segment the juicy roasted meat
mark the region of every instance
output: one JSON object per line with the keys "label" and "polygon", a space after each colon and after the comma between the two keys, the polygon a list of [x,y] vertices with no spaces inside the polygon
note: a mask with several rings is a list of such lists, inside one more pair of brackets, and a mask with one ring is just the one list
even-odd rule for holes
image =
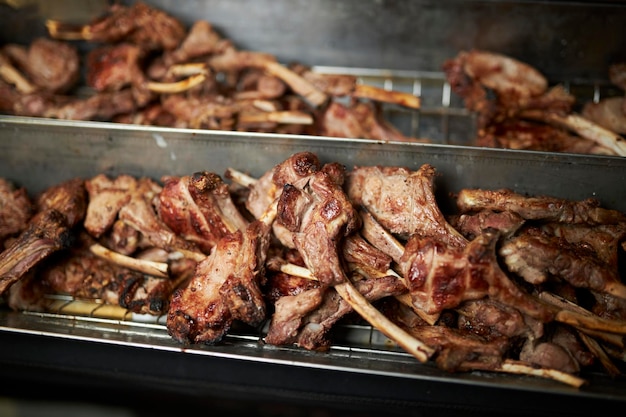
{"label": "juicy roasted meat", "polygon": [[414,306],[429,314],[441,313],[445,309],[455,308],[465,301],[489,297],[507,305],[513,306],[525,314],[542,321],[549,321],[554,315],[547,307],[524,291],[508,278],[500,268],[496,256],[496,245],[499,235],[487,232],[471,241],[463,248],[448,246],[431,238],[424,238],[416,236],[408,241],[400,266],[406,281]]}
{"label": "juicy roasted meat", "polygon": [[374,139],[382,141],[408,141],[415,142],[419,140],[407,137],[397,129],[382,118],[380,108],[369,102],[355,100],[352,104],[348,106],[338,102],[331,102],[324,111],[319,122],[320,126],[319,130],[322,135],[336,137],[368,139]]}
{"label": "juicy roasted meat", "polygon": [[30,220],[28,228],[23,232],[0,254],[0,295],[32,268],[51,254],[62,249],[66,249],[71,245],[72,233],[68,227],[66,217],[55,209],[38,213]]}
{"label": "juicy roasted meat", "polygon": [[169,334],[175,339],[183,343],[202,343],[211,344],[219,342],[231,327],[233,320],[239,320],[250,325],[258,325],[265,319],[266,311],[265,301],[261,291],[264,278],[264,266],[270,239],[270,225],[261,221],[253,221],[244,232],[239,230],[226,235],[217,242],[210,255],[198,263],[194,276],[185,287],[177,290],[172,297],[166,323]]}
{"label": "juicy roasted meat", "polygon": [[576,287],[590,289],[601,292],[605,292],[626,299],[626,288],[622,285],[618,270],[607,265],[590,246],[571,243],[561,237],[549,234],[539,229],[530,227],[515,236],[505,241],[499,251],[504,262],[510,271],[524,278],[527,282],[537,285],[545,282],[554,277],[562,279]]}
{"label": "juicy roasted meat", "polygon": [[107,14],[93,21],[82,30],[82,36],[87,40],[104,43],[114,43],[125,40],[138,45],[147,50],[175,49],[184,38],[186,33],[184,25],[176,19],[160,10],[151,7],[142,2],[136,2],[133,6],[128,6],[113,4]]}
{"label": "juicy roasted meat", "polygon": [[[77,299],[91,301],[120,306],[134,313],[159,315],[165,312],[169,303],[169,299],[178,281],[176,279],[152,277],[117,265],[94,255],[89,251],[89,247],[93,242],[92,238],[82,233],[77,241],[69,250],[49,258],[38,269],[36,274],[27,279],[23,285],[10,287],[9,305],[16,310],[45,309],[47,300],[44,295],[70,295]],[[25,303],[29,299],[28,294],[33,292],[41,295]]]}
{"label": "juicy roasted meat", "polygon": [[160,219],[177,235],[196,244],[203,252],[208,254],[217,241],[226,235],[246,228],[248,222],[244,218],[235,205],[231,197],[228,186],[217,174],[206,172],[197,172],[190,176],[176,177],[167,177],[163,179],[163,188],[158,197],[157,211]]}
{"label": "juicy roasted meat", "polygon": [[148,70],[148,74],[155,79],[160,79],[164,77],[168,69],[175,64],[187,62],[216,53],[222,52],[226,47],[230,46],[230,42],[221,38],[209,22],[202,20],[198,20],[192,25],[183,41],[173,50],[165,51],[163,55],[152,63]]}
{"label": "juicy roasted meat", "polygon": [[572,330],[563,326],[557,326],[548,337],[537,340],[528,339],[523,346],[520,355],[520,360],[537,366],[562,370],[563,372],[576,373],[580,372],[581,368],[591,366],[594,362],[593,355],[582,344]]}
{"label": "juicy roasted meat", "polygon": [[405,168],[397,167],[357,167],[349,172],[346,187],[346,191],[351,201],[356,205],[362,206],[384,227],[392,233],[404,239],[417,235],[425,237],[431,237],[448,245],[459,247],[466,245],[466,239],[448,223],[441,212],[434,194],[434,182],[436,171],[431,165],[425,164],[417,171],[411,171]]}
{"label": "juicy roasted meat", "polygon": [[18,188],[14,183],[4,178],[0,178],[0,252],[4,248],[4,244],[7,239],[16,236],[23,231],[34,212],[34,207],[26,189],[22,187]]}
{"label": "juicy roasted meat", "polygon": [[457,197],[457,206],[462,213],[486,209],[496,211],[510,211],[518,214],[528,220],[540,220],[574,224],[584,223],[589,224],[614,224],[626,221],[626,215],[618,211],[602,208],[597,200],[591,199],[576,201],[546,196],[528,197],[506,189],[498,190],[465,189],[460,191]]}
{"label": "juicy roasted meat", "polygon": [[583,108],[581,114],[588,119],[614,132],[622,135],[626,134],[626,98],[622,96],[620,97],[608,97],[596,102],[586,102]]}
{"label": "juicy roasted meat", "polygon": [[342,240],[360,227],[360,219],[350,201],[341,188],[343,178],[337,178],[327,171],[322,170],[312,174],[302,188],[289,184],[285,185],[278,201],[278,214],[277,221],[293,233],[293,243],[302,256],[305,264],[316,278],[325,286],[332,285],[345,282],[346,278],[339,255]]}
{"label": "juicy roasted meat", "polygon": [[146,81],[140,66],[140,61],[143,57],[143,51],[138,46],[127,43],[113,45],[104,45],[94,49],[87,54],[86,79],[87,85],[98,91],[118,91],[125,87],[135,84],[140,84]]}
{"label": "juicy roasted meat", "polygon": [[89,198],[89,203],[84,223],[85,228],[93,237],[98,238],[111,228],[115,221],[121,208],[129,202],[137,185],[137,181],[134,177],[127,175],[121,175],[116,178],[111,179],[102,173],[85,181],[85,185]]}
{"label": "juicy roasted meat", "polygon": [[201,253],[194,243],[190,242],[177,235],[160,219],[155,208],[154,203],[155,199],[162,190],[161,186],[152,180],[147,178],[139,178],[135,189],[131,190],[131,196],[128,202],[119,209],[118,218],[123,221],[136,230],[140,232],[145,239],[153,246],[163,249],[169,252],[180,251],[184,253]]}
{"label": "juicy roasted meat", "polygon": [[522,314],[520,311],[512,306],[487,298],[467,301],[461,304],[456,310],[458,314],[458,327],[467,331],[478,335],[488,340],[504,337],[509,338],[518,338],[528,336],[533,339],[543,336],[544,331],[544,327],[542,323]]}
{"label": "juicy roasted meat", "polygon": [[[354,309],[332,289],[314,288],[294,295],[284,296],[278,299],[275,304],[275,311],[267,334],[264,339],[266,343],[277,345],[287,345],[292,344],[311,350],[327,350],[330,344],[329,333],[334,325]],[[389,296],[397,295],[405,292],[407,287],[395,276],[387,276],[382,278],[366,279],[356,281],[355,285],[360,293],[369,301],[374,301]]]}
{"label": "juicy roasted meat", "polygon": [[496,230],[503,236],[509,236],[516,232],[525,222],[523,218],[514,212],[506,211],[502,212],[487,210],[482,210],[475,213],[469,213],[452,216],[448,218],[451,225],[467,238],[468,240],[472,240],[485,232],[489,230]]}
{"label": "juicy roasted meat", "polygon": [[488,126],[478,132],[476,145],[485,147],[553,152],[564,152],[586,154],[603,152],[596,142],[574,135],[562,128],[526,120],[514,119],[508,119],[496,124]]}

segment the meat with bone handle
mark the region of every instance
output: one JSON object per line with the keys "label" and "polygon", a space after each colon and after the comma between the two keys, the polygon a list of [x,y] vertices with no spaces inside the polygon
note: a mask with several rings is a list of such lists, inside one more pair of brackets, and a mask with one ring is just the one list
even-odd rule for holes
{"label": "meat with bone handle", "polygon": [[459,247],[464,246],[467,241],[457,230],[452,227],[441,212],[434,193],[435,168],[428,164],[424,164],[416,171],[401,167],[378,166],[356,167],[348,173],[346,184],[346,191],[350,199],[355,205],[362,206],[387,230],[403,239],[416,235],[435,238],[447,245]]}
{"label": "meat with bone handle", "polygon": [[[274,307],[275,311],[272,317],[267,334],[264,339],[266,343],[277,345],[294,345],[311,350],[327,350],[330,346],[331,341],[327,335],[336,323],[354,310],[350,304],[334,289],[318,287],[293,295],[285,295],[276,300]],[[396,276],[388,275],[381,278],[365,278],[356,280],[353,285],[370,303],[382,298],[402,294],[407,290],[404,285]]]}
{"label": "meat with bone handle", "polygon": [[[443,66],[444,71],[453,91],[464,99],[466,108],[479,114],[479,129],[492,128],[498,124],[511,119],[519,119],[530,120],[554,126],[574,133],[588,142],[592,142],[596,145],[588,148],[588,153],[626,155],[626,148],[623,139],[615,132],[604,127],[581,115],[571,112],[576,99],[562,87],[558,85],[548,89],[546,79],[534,68],[513,58],[484,51],[473,50],[468,52],[462,51],[454,58],[446,61]],[[572,146],[570,136],[563,134],[566,144],[560,145],[565,151],[576,150],[581,151],[584,147]],[[526,149],[542,150],[545,145],[539,141],[530,141],[525,146],[537,145]],[[489,98],[487,91],[492,91],[496,94],[494,99]],[[482,140],[482,145],[490,146],[488,141]]]}
{"label": "meat with bone handle", "polygon": [[[177,277],[148,275],[119,265],[105,257],[95,256],[90,250],[94,244],[93,238],[83,232],[78,234],[77,242],[59,256],[48,259],[38,267],[36,274],[30,275],[18,285],[14,285],[9,289],[8,302],[10,307],[16,310],[45,311],[54,300],[49,296],[61,295],[74,297],[74,299],[120,306],[132,313],[157,315],[166,313],[170,297],[174,289],[184,277],[182,275]],[[28,295],[33,293],[40,295],[35,298]]]}
{"label": "meat with bone handle", "polygon": [[325,136],[351,138],[372,139],[383,141],[418,142],[427,142],[427,140],[423,140],[406,136],[399,130],[386,121],[382,116],[381,110],[379,106],[373,102],[366,102],[357,100],[353,100],[348,105],[337,102],[332,102],[328,104],[321,114],[319,121],[320,134]]}
{"label": "meat with bone handle", "polygon": [[572,113],[564,115],[550,112],[545,112],[532,109],[528,109],[520,112],[520,117],[532,120],[536,120],[562,127],[574,132],[583,137],[593,141],[617,155],[622,156],[626,156],[626,140],[618,134],[578,114]]}
{"label": "meat with bone handle", "polygon": [[70,247],[74,236],[74,228],[82,222],[87,208],[87,194],[82,179],[76,178],[46,189],[42,194],[37,197],[35,204],[35,215],[29,219],[27,228],[0,253],[0,294],[4,293],[10,286],[19,280],[34,267],[53,253]]}
{"label": "meat with bone handle", "polygon": [[219,342],[229,330],[234,320],[239,320],[251,325],[259,325],[266,317],[266,305],[260,288],[264,280],[265,259],[269,245],[271,226],[276,214],[275,205],[270,205],[265,214],[248,225],[244,231],[240,230],[228,234],[220,239],[206,258],[198,262],[195,273],[186,286],[177,290],[172,297],[166,323],[169,334],[181,343],[202,343],[211,344]]}
{"label": "meat with bone handle", "polygon": [[588,246],[577,244],[538,228],[529,227],[503,242],[499,252],[508,269],[533,284],[538,285],[555,278],[564,280],[578,288],[584,288],[612,295],[626,300],[626,286],[621,281],[617,265],[609,265],[599,257],[597,252]]}
{"label": "meat with bone handle", "polygon": [[491,190],[465,188],[457,194],[456,204],[460,212],[465,213],[486,209],[494,211],[510,211],[518,214],[526,220],[535,220],[559,222],[563,223],[595,225],[602,224],[617,224],[626,221],[626,215],[618,211],[601,207],[598,200],[591,198],[580,200],[571,200],[549,196],[526,196],[508,189]]}
{"label": "meat with bone handle", "polygon": [[64,40],[84,40],[102,43],[115,43],[125,40],[138,45],[147,50],[171,50],[177,47],[184,38],[186,33],[184,25],[172,16],[158,9],[149,6],[142,2],[137,2],[131,6],[112,4],[107,13],[93,20],[89,24],[77,27],[73,25],[51,20],[46,22],[47,29],[52,38]]}
{"label": "meat with bone handle", "polygon": [[[303,263],[301,259],[288,261],[274,257],[268,261],[268,268],[278,273],[270,278],[270,285],[280,289],[274,302],[275,309],[265,342],[278,345],[293,344],[312,350],[323,350],[328,348],[330,341],[327,334],[334,325],[346,315],[355,310],[333,290],[322,291],[319,284],[311,287],[308,282],[297,281],[298,291],[289,286],[285,291],[283,284],[306,274],[307,280],[316,278],[309,271],[297,266],[293,262]],[[359,235],[350,235],[345,240],[342,250],[342,256],[346,263],[346,269],[351,275],[357,289],[368,301],[372,302],[387,297],[399,296],[406,293],[406,286],[401,277],[390,271],[391,258],[370,245]]]}
{"label": "meat with bone handle", "polygon": [[243,230],[247,227],[248,222],[237,209],[231,197],[228,186],[218,174],[202,171],[186,176],[179,177],[169,176],[162,179],[163,187],[158,196],[156,208],[160,219],[177,235],[188,241],[193,242],[206,254],[210,253],[212,247],[223,237],[238,230]]}
{"label": "meat with bone handle", "polygon": [[543,322],[552,321],[554,314],[550,308],[521,289],[500,269],[496,256],[496,246],[499,236],[493,233],[485,233],[471,241],[463,248],[448,246],[432,238],[416,236],[408,240],[400,265],[415,306],[429,314],[434,314],[457,307],[463,302],[487,297],[497,300],[503,304],[513,306],[525,314]]}
{"label": "meat with bone handle", "polygon": [[478,131],[475,145],[484,147],[523,150],[530,150],[550,152],[564,152],[582,154],[615,155],[613,151],[599,144],[595,141],[581,137],[561,127],[530,120],[515,118],[492,124]]}

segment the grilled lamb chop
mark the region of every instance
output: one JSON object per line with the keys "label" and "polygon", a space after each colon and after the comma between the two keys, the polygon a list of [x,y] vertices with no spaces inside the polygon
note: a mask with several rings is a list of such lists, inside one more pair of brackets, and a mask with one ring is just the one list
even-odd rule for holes
{"label": "grilled lamb chop", "polygon": [[[89,249],[94,243],[93,238],[84,233],[80,233],[76,243],[67,251],[49,258],[38,269],[37,274],[26,281],[23,286],[11,286],[9,300],[10,306],[15,309],[46,309],[47,300],[44,295],[70,295],[76,299],[99,302],[112,305],[118,305],[134,313],[159,315],[165,312],[169,303],[169,299],[178,281],[173,278],[159,278],[147,275],[125,268],[93,255]],[[27,305],[23,301],[29,298],[23,294],[31,292],[45,294]]]}
{"label": "grilled lamb chop", "polygon": [[[264,342],[275,345],[294,345],[311,350],[327,350],[330,345],[329,333],[335,324],[353,310],[352,306],[346,301],[333,289],[314,288],[295,295],[281,297],[275,304],[275,309],[269,329]],[[404,284],[396,276],[387,276],[382,278],[378,278],[357,280],[354,284],[358,291],[370,302],[389,296],[399,295],[406,291]]]}
{"label": "grilled lamb chop", "polygon": [[554,277],[562,279],[579,288],[587,288],[595,291],[608,293],[617,297],[626,299],[626,286],[622,284],[616,265],[608,265],[590,246],[573,243],[568,241],[564,238],[550,234],[546,231],[537,228],[527,227],[520,233],[504,242],[499,251],[500,255],[510,271],[524,278],[527,282],[537,285],[545,282]]}
{"label": "grilled lamb chop", "polygon": [[177,235],[196,244],[204,253],[208,254],[217,241],[226,235],[237,230],[244,230],[248,224],[236,207],[230,195],[228,186],[218,175],[207,172],[197,172],[190,176],[162,178],[163,188],[158,197],[157,211],[160,219]]}
{"label": "grilled lamb chop", "polygon": [[266,315],[265,301],[260,289],[264,280],[264,265],[269,245],[271,224],[275,215],[268,212],[267,216],[250,223],[244,231],[238,230],[221,238],[214,247],[211,254],[197,264],[195,274],[186,286],[177,290],[172,297],[166,323],[169,334],[182,343],[202,343],[211,344],[219,342],[229,330],[234,319],[254,326],[260,324]]}
{"label": "grilled lamb chop", "polygon": [[311,175],[307,183],[301,189],[291,184],[285,185],[278,201],[278,214],[277,221],[283,225],[292,232],[294,244],[302,256],[305,263],[313,275],[325,286],[338,284],[347,281],[339,256],[341,241],[360,227],[360,219],[349,200],[340,187],[343,178],[336,178],[325,170],[321,170]]}
{"label": "grilled lamb chop", "polygon": [[574,135],[563,128],[527,120],[515,119],[508,119],[501,122],[489,125],[483,129],[479,130],[476,141],[476,145],[486,147],[512,149],[544,151],[549,152],[564,152],[584,154],[615,154],[594,141]]}
{"label": "grilled lamb chop", "polygon": [[372,102],[367,102],[354,100],[349,106],[336,102],[331,102],[324,110],[319,121],[319,131],[321,135],[336,137],[370,139],[385,141],[396,141],[409,142],[424,141],[412,138],[406,136],[382,118],[380,107]]}
{"label": "grilled lamb chop", "polygon": [[0,294],[4,293],[9,287],[27,273],[33,267],[53,253],[69,247],[73,239],[73,229],[83,221],[87,206],[87,195],[84,185],[84,181],[80,179],[73,179],[47,189],[36,199],[36,214],[28,221],[28,226],[0,255]]}
{"label": "grilled lamb chop", "polygon": [[354,204],[363,206],[382,226],[393,234],[405,239],[415,235],[426,237],[432,237],[448,245],[458,247],[464,246],[467,241],[461,234],[448,223],[438,206],[434,193],[434,181],[436,173],[435,168],[425,163],[418,171],[411,171],[405,168],[397,167],[357,167],[348,174],[346,186],[347,193]]}
{"label": "grilled lamb chop", "polygon": [[499,267],[496,257],[496,246],[499,236],[491,232],[486,232],[468,243],[465,247],[461,248],[446,245],[433,239],[416,236],[408,241],[401,262],[401,269],[406,280],[414,305],[429,314],[435,314],[458,306],[464,301],[489,297],[507,305],[513,306],[525,314],[544,322],[550,321],[554,316],[549,308],[533,298],[512,282]]}
{"label": "grilled lamb chop", "polygon": [[498,190],[464,189],[459,192],[456,203],[460,211],[464,213],[486,209],[496,211],[510,211],[518,214],[526,220],[534,220],[551,221],[572,224],[616,224],[626,222],[626,215],[618,211],[602,208],[596,199],[587,199],[579,201],[573,201],[554,197],[544,196],[528,197],[506,189]]}
{"label": "grilled lamb chop", "polygon": [[151,7],[142,2],[137,2],[131,6],[127,6],[119,4],[113,4],[107,14],[94,20],[89,24],[78,29],[55,21],[49,21],[47,24],[50,35],[57,39],[80,39],[102,43],[115,43],[124,41],[138,45],[147,50],[170,50],[176,48],[184,38],[186,34],[184,25],[173,17],[160,10]]}

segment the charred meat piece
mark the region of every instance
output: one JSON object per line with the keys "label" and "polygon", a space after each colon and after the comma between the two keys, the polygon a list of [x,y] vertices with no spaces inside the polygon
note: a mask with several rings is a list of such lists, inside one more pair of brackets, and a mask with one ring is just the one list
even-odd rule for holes
{"label": "charred meat piece", "polygon": [[53,21],[47,22],[48,29],[52,38],[63,39],[80,39],[102,43],[114,43],[125,41],[141,46],[144,50],[168,50],[176,48],[184,38],[186,33],[184,25],[178,20],[162,11],[147,5],[140,1],[131,6],[127,6],[119,4],[113,4],[105,15],[96,19],[89,24],[79,28]]}
{"label": "charred meat piece", "polygon": [[400,264],[414,305],[429,314],[435,314],[458,306],[464,301],[489,297],[507,305],[513,306],[524,314],[545,322],[550,321],[553,317],[553,312],[545,305],[531,296],[519,287],[500,269],[496,256],[496,246],[498,235],[490,231],[476,238],[462,248],[447,246],[433,239],[416,236],[408,241]]}
{"label": "charred meat piece", "polygon": [[529,228],[504,242],[499,252],[504,262],[510,271],[522,277],[528,282],[537,285],[545,282],[553,277],[557,277],[566,281],[576,287],[592,289],[599,292],[603,292],[626,299],[626,287],[621,282],[618,270],[612,265],[607,265],[591,246],[572,243],[561,237],[549,234],[537,228]]}
{"label": "charred meat piece", "polygon": [[354,100],[349,106],[335,101],[331,102],[324,110],[319,120],[319,131],[321,135],[336,137],[368,139],[373,139],[383,141],[388,141],[415,142],[420,140],[413,138],[407,137],[396,128],[383,119],[380,107],[370,102]]}
{"label": "charred meat piece", "polygon": [[111,228],[115,221],[121,208],[128,203],[137,187],[137,180],[133,177],[129,175],[121,175],[112,179],[103,174],[100,174],[85,181],[86,188],[89,198],[89,203],[84,223],[84,227],[90,234],[96,238],[100,237]]}
{"label": "charred meat piece", "polygon": [[73,179],[47,189],[36,199],[36,214],[29,220],[27,228],[0,254],[0,294],[4,292],[36,265],[53,253],[69,247],[72,243],[74,227],[81,223],[85,215],[87,204],[87,195],[84,185],[84,181],[80,179]]}
{"label": "charred meat piece", "polygon": [[354,204],[363,206],[379,223],[393,234],[405,239],[415,235],[426,237],[432,237],[448,245],[459,247],[466,245],[466,239],[448,223],[440,210],[434,194],[434,183],[436,172],[432,165],[425,164],[417,171],[413,171],[399,167],[383,167],[379,166],[365,167],[357,167],[348,174],[346,186],[347,193]]}
{"label": "charred meat piece", "polygon": [[203,256],[196,245],[175,234],[159,217],[155,207],[155,199],[158,198],[158,194],[162,191],[162,187],[154,181],[148,178],[140,178],[135,189],[133,189],[129,201],[121,207],[118,213],[118,218],[123,221],[136,230],[140,232],[145,239],[153,246],[166,250],[168,252],[180,251],[187,255],[193,256],[194,253],[200,256]]}
{"label": "charred meat piece", "polygon": [[485,209],[474,213],[469,213],[451,216],[447,217],[450,224],[469,240],[472,240],[487,231],[492,230],[498,231],[503,236],[509,236],[513,234],[524,224],[525,220],[517,214],[509,211],[499,212]]}
{"label": "charred meat piece", "polygon": [[497,148],[554,152],[565,152],[583,154],[613,154],[605,148],[600,146],[594,141],[577,136],[562,128],[533,121],[517,119],[507,119],[479,130],[477,138],[477,145],[492,148]]}
{"label": "charred meat piece", "polygon": [[[347,302],[333,289],[315,288],[295,295],[282,297],[275,303],[275,310],[268,333],[264,339],[266,343],[277,345],[294,345],[311,350],[327,350],[330,345],[329,333],[335,324],[341,319],[353,311],[351,305]],[[357,280],[354,284],[358,291],[370,302],[386,297],[400,294],[406,291],[404,284],[395,276],[387,276],[382,278],[378,278]]]}
{"label": "charred meat piece", "polygon": [[289,183],[285,185],[278,201],[278,214],[277,221],[293,233],[293,243],[302,256],[305,264],[316,278],[325,286],[332,285],[347,281],[339,256],[341,243],[344,238],[357,230],[360,226],[360,219],[348,198],[340,187],[344,178],[338,179],[326,171],[322,170],[311,175],[307,183],[301,189]]}
{"label": "charred meat piece", "polygon": [[125,43],[115,45],[106,45],[95,48],[87,54],[86,79],[87,85],[98,91],[118,91],[125,87],[135,84],[140,84],[146,81],[140,66],[140,61],[143,57],[144,52],[136,45]]}
{"label": "charred meat piece", "polygon": [[208,254],[217,241],[229,233],[245,229],[248,223],[237,209],[231,197],[228,186],[217,174],[206,172],[198,172],[188,176],[163,178],[163,188],[158,197],[157,211],[160,219],[177,235],[196,244],[203,252]]}
{"label": "charred meat piece", "polygon": [[251,325],[258,325],[265,318],[266,312],[265,301],[260,289],[264,279],[264,266],[270,235],[270,224],[259,220],[251,223],[243,232],[238,230],[221,238],[214,247],[210,255],[198,263],[194,275],[186,286],[177,290],[173,296],[168,313],[166,325],[169,333],[173,338],[183,343],[200,343],[211,344],[219,342],[226,335],[234,320],[240,320]]}
{"label": "charred meat piece", "polygon": [[506,189],[497,190],[465,189],[459,192],[456,203],[460,211],[464,213],[486,209],[496,211],[510,211],[518,214],[525,219],[532,220],[550,221],[573,224],[612,224],[621,223],[626,220],[626,215],[618,211],[602,208],[597,200],[591,198],[579,201],[575,201],[547,196],[528,197]]}

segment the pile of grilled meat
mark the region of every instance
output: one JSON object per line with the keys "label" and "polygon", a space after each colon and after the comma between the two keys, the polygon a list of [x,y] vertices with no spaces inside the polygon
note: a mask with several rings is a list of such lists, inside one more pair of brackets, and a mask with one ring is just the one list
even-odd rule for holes
{"label": "pile of grilled meat", "polygon": [[522,196],[510,190],[462,189],[456,196],[456,212],[444,215],[435,197],[436,168],[426,163],[417,170],[388,166],[354,166],[351,170],[335,162],[322,163],[314,153],[299,152],[272,167],[258,179],[232,168],[221,175],[200,171],[187,176],[165,176],[158,181],[126,175],[73,179],[49,188],[31,200],[26,191],[5,180],[0,183],[0,291],[7,307],[17,310],[46,311],[46,294],[61,294],[121,306],[132,312],[166,316],[166,327],[171,337],[182,344],[217,344],[238,323],[264,329],[261,343],[323,351],[330,347],[339,322],[359,320],[369,323],[419,360],[452,372],[479,370],[537,375],[577,386],[585,384],[584,372],[602,370],[614,378],[622,374],[626,328],[626,287],[620,274],[626,233],[626,214],[602,207],[594,200],[571,201],[547,196]]}
{"label": "pile of grilled meat", "polygon": [[[82,27],[74,27],[54,21],[48,22],[49,37],[38,38],[29,45],[7,44],[0,48],[0,112],[15,115],[80,120],[95,120],[172,127],[318,135],[400,141],[420,141],[406,136],[386,120],[381,111],[385,102],[411,109],[420,108],[420,98],[412,94],[364,85],[353,75],[320,74],[301,64],[283,65],[272,54],[237,49],[232,42],[218,34],[208,21],[197,21],[188,29],[175,17],[137,1],[133,6],[113,5],[107,14]],[[80,54],[75,41],[87,42],[87,52]]]}
{"label": "pile of grilled meat", "polygon": [[[78,120],[92,120],[185,128],[314,135],[387,141],[431,142],[430,138],[410,137],[386,120],[385,109],[394,106],[418,112],[421,105],[420,97],[410,93],[390,90],[363,84],[355,75],[321,74],[298,62],[283,66],[272,54],[239,49],[228,39],[221,36],[208,21],[199,20],[187,28],[173,16],[139,1],[130,6],[113,4],[105,15],[78,27],[55,21],[47,21],[48,37],[35,39],[30,45],[7,44],[0,46],[0,112],[15,115]],[[581,104],[563,85],[549,86],[548,81],[537,69],[516,59],[487,51],[465,51],[441,64],[446,80],[468,109],[478,115],[478,129],[475,138],[467,138],[467,143],[479,146],[546,151],[626,156],[626,145],[622,136],[626,131],[626,101],[624,97],[626,64],[616,63],[609,68],[609,79],[620,94]]]}

